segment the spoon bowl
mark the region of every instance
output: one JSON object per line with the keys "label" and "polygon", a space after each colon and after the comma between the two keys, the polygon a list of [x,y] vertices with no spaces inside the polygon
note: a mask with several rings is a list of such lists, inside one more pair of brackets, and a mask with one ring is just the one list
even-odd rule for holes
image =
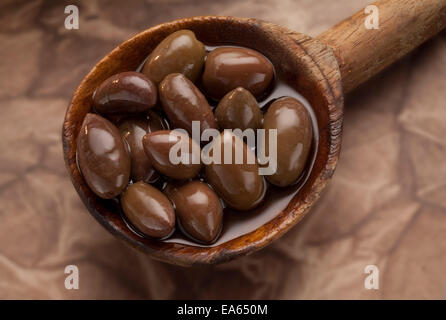
{"label": "spoon bowl", "polygon": [[[152,257],[167,262],[179,265],[211,264],[230,260],[238,256],[249,254],[263,247],[282,235],[300,220],[316,201],[335,169],[340,149],[342,121],[342,105],[343,99],[338,65],[332,51],[325,45],[309,37],[272,24],[252,19],[210,16],[185,19],[159,25],[136,35],[116,48],[98,63],[82,81],[72,97],[64,120],[62,137],[65,162],[74,186],[79,195],[93,217],[115,236]],[[203,247],[184,244],[171,243],[140,237],[128,228],[115,206],[97,196],[89,189],[78,168],[76,161],[76,139],[83,120],[92,107],[92,93],[102,82],[113,74],[136,69],[147,56],[167,35],[182,29],[192,30],[200,41],[210,44],[227,44],[243,46],[259,51],[271,60],[276,69],[277,74],[290,86],[304,95],[312,107],[317,120],[319,139],[314,165],[306,182],[283,211],[277,213],[273,219],[254,231],[216,246]]]}

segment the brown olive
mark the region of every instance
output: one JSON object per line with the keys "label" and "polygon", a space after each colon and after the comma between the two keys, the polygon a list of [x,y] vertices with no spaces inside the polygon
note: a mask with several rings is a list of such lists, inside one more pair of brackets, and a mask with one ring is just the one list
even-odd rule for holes
{"label": "brown olive", "polygon": [[138,113],[146,111],[155,106],[157,99],[157,89],[150,79],[138,72],[123,72],[112,76],[105,80],[96,90],[93,97],[93,101],[95,108],[99,113],[109,114]]}
{"label": "brown olive", "polygon": [[[260,204],[264,197],[265,193],[265,183],[263,177],[259,175],[259,167],[255,160],[255,156],[243,141],[231,132],[225,130],[218,138],[213,141],[210,149],[205,151],[204,156],[208,155],[213,162],[212,163],[206,162],[206,179],[222,199],[226,202],[228,206],[238,210],[248,210],[253,208]],[[232,160],[228,155],[227,157],[230,163],[225,162],[225,149],[232,151]],[[239,162],[236,161],[236,152],[242,155]],[[220,156],[215,153],[217,149],[220,149]],[[219,160],[220,164],[214,161]]]}
{"label": "brown olive", "polygon": [[238,87],[225,95],[219,103],[215,111],[215,116],[218,124],[221,129],[239,129],[244,130],[249,128],[254,129],[259,129],[262,125],[262,114],[259,108],[259,106],[254,96],[248,91],[242,87]]}
{"label": "brown olive", "polygon": [[172,73],[182,73],[192,81],[197,80],[203,66],[206,53],[204,45],[196,39],[195,34],[189,30],[181,30],[171,34],[167,37],[153,50],[143,68],[142,72],[153,81],[158,84],[168,75]]}
{"label": "brown olive", "polygon": [[173,231],[175,224],[175,214],[173,206],[167,197],[160,191],[154,187],[141,181],[130,185],[126,191],[121,195],[121,206],[126,216],[133,226],[146,235],[156,238],[163,238],[169,236]]}
{"label": "brown olive", "polygon": [[131,164],[131,177],[133,182],[142,181],[149,183],[153,183],[158,179],[159,175],[152,166],[151,162],[145,153],[143,148],[142,139],[147,133],[154,132],[160,130],[166,129],[160,117],[154,112],[150,112],[149,116],[135,116],[127,118],[120,123],[119,128],[121,134],[128,144],[130,150]]}
{"label": "brown olive", "polygon": [[[157,171],[173,179],[187,179],[195,177],[201,169],[201,153],[200,146],[186,134],[173,130],[161,130],[145,135],[143,139],[143,146],[146,154]],[[176,161],[171,157],[175,156]]]}
{"label": "brown olive", "polygon": [[109,199],[114,197],[120,194],[128,184],[130,173],[130,158],[126,147],[121,137],[119,130],[109,121],[95,114],[90,113],[86,115],[77,139],[77,156],[78,164],[84,178],[89,186],[95,194],[102,198]]}
{"label": "brown olive", "polygon": [[212,189],[205,183],[198,181],[192,181],[179,186],[170,183],[166,188],[165,192],[168,196],[175,206],[175,211],[182,228],[188,235],[195,239],[205,243],[212,243],[218,235],[222,227],[223,209],[218,197]]}
{"label": "brown olive", "polygon": [[200,133],[207,129],[217,127],[213,113],[206,99],[196,86],[182,74],[177,73],[168,75],[159,85],[159,93],[163,108],[166,113],[168,118],[175,128],[183,128],[192,134],[192,120],[200,121]]}
{"label": "brown olive", "polygon": [[[277,129],[277,169],[275,174],[264,176],[271,183],[278,186],[286,186],[295,182],[300,176],[307,161],[312,141],[313,133],[311,118],[305,107],[297,100],[291,97],[286,97],[273,102],[269,107],[264,118],[263,128],[266,129],[266,141],[269,141],[269,133],[268,129]],[[267,143],[265,148],[267,156],[269,153],[269,144]]]}
{"label": "brown olive", "polygon": [[215,98],[220,98],[230,91],[238,87],[243,87],[257,97],[261,96],[269,86],[274,76],[274,68],[270,61],[258,52],[247,48],[225,47],[221,47],[215,49],[208,54],[205,64],[205,69],[203,75],[203,85],[209,95]]}

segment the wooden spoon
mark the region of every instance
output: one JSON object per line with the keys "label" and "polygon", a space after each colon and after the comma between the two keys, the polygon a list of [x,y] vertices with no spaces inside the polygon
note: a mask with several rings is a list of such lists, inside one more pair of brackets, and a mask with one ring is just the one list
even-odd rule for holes
{"label": "wooden spoon", "polygon": [[[62,136],[65,162],[74,186],[90,213],[112,234],[152,257],[167,262],[180,265],[209,264],[222,262],[256,251],[282,235],[299,221],[316,201],[334,172],[340,151],[343,113],[343,94],[352,90],[443,29],[446,24],[446,0],[383,0],[375,3],[379,10],[379,29],[366,29],[364,23],[368,15],[361,11],[322,34],[316,39],[273,24],[253,19],[211,16],[183,19],[155,26],[135,36],[115,49],[99,62],[82,81],[74,93],[64,120]],[[319,132],[319,142],[315,163],[306,183],[288,205],[270,221],[254,231],[232,240],[212,247],[203,247],[172,243],[142,238],[130,231],[114,207],[94,194],[87,186],[76,164],[76,138],[85,115],[91,111],[93,92],[103,80],[114,74],[125,71],[135,70],[160,41],[173,32],[182,29],[189,29],[195,32],[198,38],[205,43],[241,45],[260,51],[271,60],[287,83],[305,96],[314,110],[317,120]]]}

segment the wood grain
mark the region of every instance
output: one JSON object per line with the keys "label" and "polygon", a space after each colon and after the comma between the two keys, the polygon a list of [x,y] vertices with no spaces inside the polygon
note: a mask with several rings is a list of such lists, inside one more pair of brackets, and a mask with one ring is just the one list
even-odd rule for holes
{"label": "wood grain", "polygon": [[368,15],[362,10],[318,36],[319,40],[327,44],[334,49],[340,67],[344,92],[348,93],[375,75],[419,45],[446,27],[446,0],[383,0],[372,3],[379,9],[379,29],[368,29],[364,26]]}

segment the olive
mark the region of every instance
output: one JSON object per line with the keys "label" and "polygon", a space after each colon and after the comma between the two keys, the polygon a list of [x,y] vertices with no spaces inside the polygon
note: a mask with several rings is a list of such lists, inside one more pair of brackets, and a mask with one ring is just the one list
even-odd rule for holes
{"label": "olive", "polygon": [[239,129],[244,130],[249,128],[254,129],[259,129],[262,125],[262,115],[257,102],[253,95],[248,91],[242,87],[238,87],[225,95],[219,103],[215,111],[215,116],[218,124],[221,129]]}
{"label": "olive", "polygon": [[177,186],[171,183],[166,187],[165,192],[174,204],[177,217],[184,232],[192,238],[207,244],[212,243],[218,235],[222,227],[223,209],[218,197],[212,189],[205,183],[198,181],[193,181]]}
{"label": "olive", "polygon": [[164,238],[168,236],[173,232],[175,224],[175,214],[174,209],[169,199],[160,191],[154,187],[146,183],[140,181],[130,185],[121,197],[121,205],[124,213],[133,226],[146,235],[156,238]]}
{"label": "olive", "polygon": [[200,146],[186,134],[173,130],[162,130],[147,134],[143,138],[143,146],[146,154],[152,163],[156,170],[164,175],[174,179],[187,179],[195,177],[201,169],[201,153]]}
{"label": "olive", "polygon": [[[259,173],[259,167],[255,160],[255,156],[253,153],[242,140],[230,131],[225,130],[220,136],[213,141],[209,149],[204,152],[205,157],[209,158],[206,163],[205,171],[207,180],[221,198],[226,202],[229,207],[239,210],[248,210],[253,208],[260,204],[264,197],[265,193],[265,183],[263,178]],[[230,150],[232,154],[225,157],[225,150]],[[237,157],[236,152],[240,157],[240,161],[236,161]],[[220,151],[219,156],[218,154],[216,150]]]}
{"label": "olive", "polygon": [[189,30],[181,30],[171,34],[167,37],[153,50],[143,68],[142,72],[153,81],[158,84],[168,75],[172,73],[182,73],[192,81],[197,80],[203,66],[206,54],[205,47],[201,42],[197,40],[194,33]]}
{"label": "olive", "polygon": [[181,128],[186,130],[192,135],[192,121],[200,121],[200,133],[207,129],[217,127],[213,112],[209,105],[208,101],[194,84],[182,74],[177,73],[168,75],[159,85],[159,93],[163,108],[168,118],[174,127],[175,128]]}
{"label": "olive", "polygon": [[79,167],[82,174],[88,185],[96,195],[102,198],[109,199],[114,197],[120,194],[128,184],[130,173],[130,158],[126,146],[123,141],[119,131],[111,122],[100,116],[95,114],[90,113],[86,115],[77,138],[77,158]]}
{"label": "olive", "polygon": [[157,99],[157,89],[150,79],[138,72],[123,72],[112,76],[105,80],[96,90],[93,97],[93,101],[95,108],[99,113],[108,114],[139,113],[146,111],[155,106]]}
{"label": "olive", "polygon": [[130,152],[131,164],[131,178],[133,182],[142,181],[149,183],[155,182],[159,176],[153,167],[143,148],[142,139],[144,135],[151,132],[166,129],[161,117],[151,110],[148,116],[135,116],[126,118],[120,123],[119,128],[122,136],[128,144]]}
{"label": "olive", "polygon": [[[273,184],[279,186],[286,186],[295,182],[301,174],[307,161],[313,137],[313,130],[310,116],[306,108],[297,100],[291,97],[284,97],[273,102],[269,107],[264,117],[263,129],[266,129],[265,136],[265,141],[269,142],[269,129],[277,129],[277,169],[274,174],[265,176],[268,181]],[[265,148],[267,156],[269,154],[269,145],[267,142]]]}
{"label": "olive", "polygon": [[208,54],[205,64],[205,69],[203,75],[203,85],[209,95],[215,98],[220,98],[230,91],[238,87],[242,87],[251,92],[254,96],[258,97],[262,96],[270,85],[274,75],[274,67],[268,59],[258,52],[247,48],[225,47],[221,47],[215,49]]}

